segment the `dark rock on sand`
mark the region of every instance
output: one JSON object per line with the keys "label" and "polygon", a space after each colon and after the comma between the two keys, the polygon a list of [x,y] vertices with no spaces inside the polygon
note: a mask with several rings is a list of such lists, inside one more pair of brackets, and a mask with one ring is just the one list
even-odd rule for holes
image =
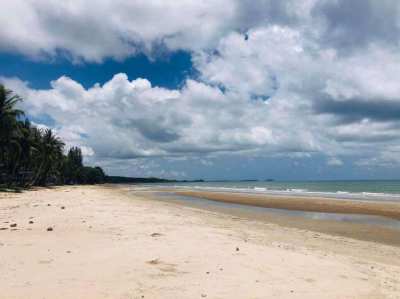
{"label": "dark rock on sand", "polygon": [[153,233],[152,232],[151,237],[158,237],[163,235],[160,233]]}
{"label": "dark rock on sand", "polygon": [[154,259],[152,260],[145,262],[152,265],[156,265],[160,263],[159,259]]}
{"label": "dark rock on sand", "polygon": [[18,224],[14,223],[9,226],[11,227],[17,227],[17,225]]}
{"label": "dark rock on sand", "polygon": [[52,227],[48,227],[47,230],[48,231],[53,231],[53,228]]}

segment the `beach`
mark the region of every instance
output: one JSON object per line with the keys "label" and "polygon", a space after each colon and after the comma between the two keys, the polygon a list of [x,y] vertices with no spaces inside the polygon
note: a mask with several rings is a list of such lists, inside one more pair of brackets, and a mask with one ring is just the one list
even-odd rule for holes
{"label": "beach", "polygon": [[[131,191],[129,187],[104,185],[100,186],[70,186],[38,189],[21,193],[0,193],[0,298],[251,298],[400,298],[400,246],[395,239],[396,231],[385,228],[374,227],[375,231],[355,229],[355,224],[340,223],[340,230],[328,229],[333,223],[280,216],[263,217],[211,208],[206,209],[171,201],[159,200],[151,193]],[[351,207],[340,207],[340,213],[364,212],[369,215],[388,216],[397,220],[398,212],[391,202],[376,206],[348,203]],[[334,212],[331,204],[314,202],[309,207],[323,206],[325,212]],[[296,204],[279,208],[294,209],[304,199],[297,199]],[[356,231],[358,235],[345,234],[346,231]],[[232,201],[236,196],[224,195]],[[209,198],[216,195],[201,194]]]}
{"label": "beach", "polygon": [[400,202],[372,202],[356,200],[341,200],[316,197],[307,197],[260,195],[244,194],[221,192],[191,191],[178,191],[174,192],[179,195],[197,197],[223,202],[249,205],[270,208],[302,211],[349,214],[359,214],[389,217],[400,221]]}

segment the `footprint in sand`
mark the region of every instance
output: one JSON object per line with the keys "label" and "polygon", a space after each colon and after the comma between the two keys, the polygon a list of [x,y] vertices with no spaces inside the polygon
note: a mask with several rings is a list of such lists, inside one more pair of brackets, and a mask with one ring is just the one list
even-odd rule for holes
{"label": "footprint in sand", "polygon": [[158,267],[160,271],[170,273],[175,273],[177,272],[176,267],[177,266],[176,264],[166,263],[158,259],[155,259],[145,262],[150,265],[159,265],[159,267]]}
{"label": "footprint in sand", "polygon": [[309,283],[314,283],[315,281],[315,280],[311,278],[308,278],[304,280]]}

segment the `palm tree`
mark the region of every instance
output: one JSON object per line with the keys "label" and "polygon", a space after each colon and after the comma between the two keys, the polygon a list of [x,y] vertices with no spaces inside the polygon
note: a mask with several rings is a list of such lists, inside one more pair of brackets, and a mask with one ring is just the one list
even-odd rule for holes
{"label": "palm tree", "polygon": [[[17,139],[19,135],[19,123],[18,118],[24,115],[23,111],[15,108],[17,103],[22,100],[21,98],[0,84],[0,156],[0,184],[3,180],[8,181],[12,180],[11,176],[15,173],[15,160],[20,148]],[[1,178],[5,176],[5,179]]]}
{"label": "palm tree", "polygon": [[7,187],[14,187],[21,186],[26,187],[32,185],[45,185],[50,182],[55,183],[100,183],[105,181],[105,175],[102,169],[98,167],[85,167],[82,162],[82,153],[80,148],[74,147],[70,149],[68,156],[64,155],[64,144],[60,138],[55,135],[51,129],[47,129],[43,130],[35,126],[32,126],[28,119],[23,117],[24,115],[23,111],[16,108],[16,106],[22,99],[0,84],[0,185],[6,184]]}
{"label": "palm tree", "polygon": [[33,171],[35,164],[35,155],[38,151],[37,148],[39,143],[40,137],[40,132],[38,132],[37,128],[32,126],[29,120],[25,118],[25,122],[20,122],[20,136],[18,142],[20,149],[18,160],[15,173],[19,176],[17,179],[18,185],[25,186],[28,182],[32,180],[33,175]]}
{"label": "palm tree", "polygon": [[45,185],[48,180],[52,178],[54,179],[60,175],[60,171],[63,165],[62,164],[64,159],[63,156],[63,152],[64,144],[59,137],[56,136],[51,129],[46,129],[42,132],[38,147],[39,151],[39,155],[38,158],[39,162],[38,167],[36,171],[36,176],[32,184]]}

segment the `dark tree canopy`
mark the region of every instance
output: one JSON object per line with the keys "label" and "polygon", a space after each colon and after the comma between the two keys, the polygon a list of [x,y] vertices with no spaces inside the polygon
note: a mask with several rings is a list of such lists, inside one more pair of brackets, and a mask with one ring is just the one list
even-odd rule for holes
{"label": "dark tree canopy", "polygon": [[15,107],[22,99],[0,84],[0,186],[13,187],[28,187],[34,185],[44,186],[50,184],[90,184],[103,183],[105,179],[104,171],[99,167],[92,167],[84,166],[82,152],[79,147],[71,147],[66,155],[64,154],[65,148],[64,142],[50,129],[41,129],[32,125],[28,119],[24,117],[24,112]]}

